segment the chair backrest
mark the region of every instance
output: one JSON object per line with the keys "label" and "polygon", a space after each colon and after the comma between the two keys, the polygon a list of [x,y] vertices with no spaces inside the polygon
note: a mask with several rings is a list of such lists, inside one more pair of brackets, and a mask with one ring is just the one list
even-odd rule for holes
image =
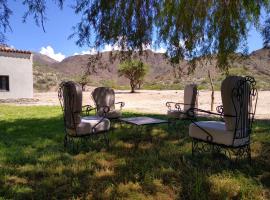
{"label": "chair backrest", "polygon": [[239,139],[249,137],[250,133],[251,133],[252,125],[256,109],[257,99],[257,90],[255,87],[256,83],[253,77],[228,76],[222,83],[221,92],[223,107],[224,114],[230,116],[224,116],[225,126],[228,131],[234,131],[234,138]]}
{"label": "chair backrest", "polygon": [[71,81],[61,82],[58,92],[58,97],[63,111],[65,127],[71,129],[76,129],[77,125],[81,123],[82,102],[82,90],[80,85],[74,82]]}
{"label": "chair backrest", "polygon": [[197,107],[197,93],[198,95],[197,86],[196,84],[188,84],[190,85],[186,85],[184,91],[184,111],[186,111],[191,108]]}
{"label": "chair backrest", "polygon": [[115,93],[113,89],[112,88],[104,87],[98,87],[97,89],[96,87],[92,93],[92,97],[94,101],[97,108],[97,111],[100,111],[100,108],[104,107],[102,106],[106,106],[110,107],[111,110],[115,109]]}

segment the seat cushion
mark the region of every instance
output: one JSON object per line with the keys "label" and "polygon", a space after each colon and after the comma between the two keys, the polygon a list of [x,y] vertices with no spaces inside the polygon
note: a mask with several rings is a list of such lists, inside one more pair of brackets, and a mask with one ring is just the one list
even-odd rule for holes
{"label": "seat cushion", "polygon": [[[191,123],[189,127],[189,136],[193,138],[203,140],[203,141],[207,141],[207,133],[205,133],[205,131],[209,132],[212,135],[213,139],[213,143],[226,145],[229,146],[234,146],[234,147],[243,145],[249,142],[249,137],[234,140],[234,132],[226,130],[226,127],[224,122],[216,121],[200,121],[202,122]],[[197,124],[198,126],[195,125]]]}
{"label": "seat cushion", "polygon": [[167,116],[170,118],[174,118],[179,119],[187,118],[187,115],[181,111],[177,110],[168,110],[167,112]]}
{"label": "seat cushion", "polygon": [[115,109],[115,93],[113,89],[108,87],[98,87],[97,89],[96,87],[92,93],[92,96],[95,103],[98,108],[101,107],[107,106],[111,108],[109,109]]}
{"label": "seat cushion", "polygon": [[[122,116],[122,112],[119,110],[111,110],[107,113],[106,114],[106,118],[110,119],[114,119],[119,118]],[[98,114],[98,116],[102,116],[103,115],[103,111],[99,111]]]}
{"label": "seat cushion", "polygon": [[[87,135],[93,133],[93,132],[92,128],[97,124],[98,124],[95,128],[95,133],[96,133],[109,130],[110,128],[110,123],[109,119],[106,118],[102,120],[102,122],[99,121],[103,118],[102,117],[94,116],[88,116],[86,117],[82,117],[81,119],[81,123],[77,125],[76,132],[77,130],[77,135],[81,136],[83,135]],[[76,135],[76,134],[75,130],[71,129],[67,129],[68,134],[72,135]]]}
{"label": "seat cushion", "polygon": [[184,106],[184,110],[186,111],[191,108],[197,107],[197,93],[198,93],[197,89],[197,85],[195,84],[189,84],[191,85],[186,85],[184,91],[184,101],[185,105]]}

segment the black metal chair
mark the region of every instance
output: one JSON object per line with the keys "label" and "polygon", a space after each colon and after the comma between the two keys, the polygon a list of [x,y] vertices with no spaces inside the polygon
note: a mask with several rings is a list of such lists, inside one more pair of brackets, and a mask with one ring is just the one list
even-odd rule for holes
{"label": "black metal chair", "polygon": [[214,151],[222,152],[230,158],[235,157],[235,161],[246,158],[251,162],[250,137],[252,130],[252,126],[256,109],[258,91],[255,87],[256,83],[253,77],[249,77],[229,76],[222,82],[221,93],[223,106],[217,106],[217,113],[211,112],[196,108],[190,108],[187,114],[193,115],[194,112],[203,113],[222,118],[223,121],[192,121],[189,127],[189,135],[192,139],[192,156],[196,153]]}
{"label": "black metal chair", "polygon": [[109,111],[109,107],[103,107],[103,116],[86,116],[82,117],[83,111],[83,107],[86,115],[95,108],[88,105],[86,106],[82,106],[82,90],[80,85],[71,81],[61,82],[58,92],[58,96],[63,113],[64,124],[65,132],[64,144],[65,148],[69,143],[72,143],[74,148],[74,139],[78,138],[81,139],[87,139],[92,136],[103,134],[105,141],[108,146],[108,139],[107,134],[110,129],[110,123],[109,119],[105,118],[106,113]]}
{"label": "black metal chair", "polygon": [[194,116],[188,115],[187,112],[190,108],[194,108],[197,107],[198,103],[198,92],[197,85],[195,84],[188,84],[190,85],[186,85],[184,91],[184,102],[181,103],[177,102],[166,102],[166,105],[168,109],[167,113],[168,119],[170,123],[168,124],[174,123],[178,120],[190,119],[192,116],[192,118],[196,118],[196,112],[194,112]]}

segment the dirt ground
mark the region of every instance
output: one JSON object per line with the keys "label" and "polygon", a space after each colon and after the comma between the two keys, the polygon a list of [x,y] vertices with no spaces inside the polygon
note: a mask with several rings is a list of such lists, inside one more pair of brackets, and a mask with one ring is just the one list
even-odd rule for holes
{"label": "dirt ground", "polygon": [[[116,102],[121,101],[125,102],[124,110],[129,111],[148,113],[166,114],[168,108],[164,105],[168,101],[179,102],[183,102],[183,96],[184,92],[180,90],[141,90],[137,92],[132,94],[128,91],[116,90]],[[21,105],[59,105],[58,97],[56,92],[48,92],[44,93],[35,93],[33,101],[21,102],[17,102],[14,104]],[[258,103],[257,105],[256,118],[265,119],[270,119],[270,91],[259,91]],[[211,91],[200,91],[198,98],[199,108],[203,109],[210,110]],[[83,93],[83,104],[87,104],[94,105],[91,96],[91,90]],[[221,96],[219,91],[215,91],[215,107],[221,104]]]}

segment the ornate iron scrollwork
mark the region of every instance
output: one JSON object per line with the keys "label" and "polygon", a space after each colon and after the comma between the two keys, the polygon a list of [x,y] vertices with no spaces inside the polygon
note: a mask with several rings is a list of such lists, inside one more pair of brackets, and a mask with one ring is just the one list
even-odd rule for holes
{"label": "ornate iron scrollwork", "polygon": [[250,164],[251,162],[251,157],[250,152],[251,152],[249,144],[243,146],[237,147],[232,147],[221,145],[220,145],[209,143],[195,139],[192,139],[192,154],[195,155],[196,155],[204,153],[209,153],[214,154],[216,153],[221,154],[232,160],[236,163],[242,160],[243,160],[247,159]]}
{"label": "ornate iron scrollwork", "polygon": [[181,105],[178,103],[177,104],[176,102],[175,107],[178,111],[181,111]]}

